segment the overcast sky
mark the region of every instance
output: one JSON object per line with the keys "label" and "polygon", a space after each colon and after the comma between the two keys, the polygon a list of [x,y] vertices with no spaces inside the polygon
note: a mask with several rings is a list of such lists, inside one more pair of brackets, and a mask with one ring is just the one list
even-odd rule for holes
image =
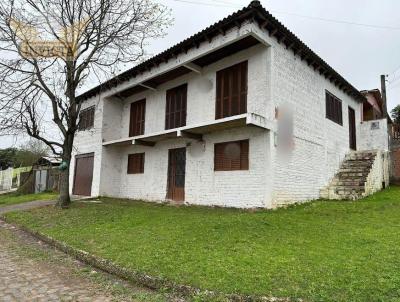
{"label": "overcast sky", "polygon": [[[380,88],[380,74],[388,74],[388,104],[389,110],[400,102],[400,20],[398,16],[400,9],[400,0],[338,0],[332,1],[310,0],[261,0],[262,5],[354,86],[361,90],[367,89]],[[248,5],[251,1],[233,0],[162,0],[158,1],[171,8],[175,20],[173,26],[169,28],[167,37],[156,41],[152,41],[148,48],[149,53],[155,54],[177,43],[241,8]],[[0,148],[20,143],[13,138],[0,138]]]}

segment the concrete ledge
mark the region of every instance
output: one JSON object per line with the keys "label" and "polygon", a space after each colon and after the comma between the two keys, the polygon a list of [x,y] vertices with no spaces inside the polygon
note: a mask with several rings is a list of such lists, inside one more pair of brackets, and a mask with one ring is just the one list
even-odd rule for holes
{"label": "concrete ledge", "polygon": [[304,300],[300,299],[294,300],[290,298],[283,298],[259,296],[232,294],[225,294],[218,292],[200,289],[186,285],[181,285],[163,278],[151,276],[137,271],[127,269],[106,259],[101,258],[82,250],[77,249],[42,233],[30,229],[23,226],[16,225],[5,217],[0,216],[0,220],[12,225],[47,244],[56,248],[80,261],[90,265],[105,272],[154,290],[169,290],[185,297],[195,297],[207,300],[212,299],[222,299],[227,301],[244,302],[248,302],[252,301],[257,302],[285,302],[296,301],[301,302]]}

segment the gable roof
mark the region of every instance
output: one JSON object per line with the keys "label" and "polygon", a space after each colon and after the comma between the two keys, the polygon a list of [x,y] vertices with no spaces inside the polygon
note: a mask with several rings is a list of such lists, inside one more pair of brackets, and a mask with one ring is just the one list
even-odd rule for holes
{"label": "gable roof", "polygon": [[[377,101],[380,107],[382,107],[383,101],[382,96],[380,90],[376,88],[376,89],[367,90],[363,90],[359,92],[366,97],[368,94],[372,94]],[[367,102],[368,102],[368,99],[364,100]]]}
{"label": "gable roof", "polygon": [[298,55],[301,59],[306,61],[309,66],[314,69],[337,86],[346,93],[362,103],[366,98],[353,86],[314,52],[295,35],[274,17],[261,5],[259,1],[252,1],[249,5],[201,31],[164,51],[157,55],[103,83],[85,92],[77,97],[78,101],[82,101],[114,87],[137,76],[146,71],[158,66],[172,58],[193,48],[206,41],[211,41],[213,37],[220,35],[233,28],[239,26],[246,21],[250,20],[255,22],[262,28],[268,31],[270,36],[275,37],[279,43],[284,44],[289,51],[293,51],[294,55]]}

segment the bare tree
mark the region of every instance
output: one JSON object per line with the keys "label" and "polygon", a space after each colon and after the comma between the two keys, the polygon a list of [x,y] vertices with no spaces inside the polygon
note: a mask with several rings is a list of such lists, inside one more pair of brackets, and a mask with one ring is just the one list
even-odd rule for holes
{"label": "bare tree", "polygon": [[[165,29],[171,22],[169,10],[165,7],[150,0],[1,0],[0,9],[0,134],[19,133],[23,132],[44,143],[67,164],[67,168],[62,172],[59,203],[60,207],[68,207],[70,202],[69,185],[70,160],[81,106],[77,97],[79,89],[89,81],[91,75],[95,74],[101,79],[110,78],[122,64],[139,62],[144,55],[144,46],[147,39],[160,37],[165,34]],[[59,134],[57,139],[45,132],[49,127],[56,128]],[[46,109],[50,111],[51,125],[46,124]]]}

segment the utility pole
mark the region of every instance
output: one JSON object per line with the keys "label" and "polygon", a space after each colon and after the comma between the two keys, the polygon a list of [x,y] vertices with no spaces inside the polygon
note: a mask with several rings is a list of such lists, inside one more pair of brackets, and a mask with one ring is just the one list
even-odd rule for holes
{"label": "utility pole", "polygon": [[381,75],[381,91],[383,103],[382,106],[383,114],[383,118],[387,118],[387,105],[386,88],[386,75]]}

